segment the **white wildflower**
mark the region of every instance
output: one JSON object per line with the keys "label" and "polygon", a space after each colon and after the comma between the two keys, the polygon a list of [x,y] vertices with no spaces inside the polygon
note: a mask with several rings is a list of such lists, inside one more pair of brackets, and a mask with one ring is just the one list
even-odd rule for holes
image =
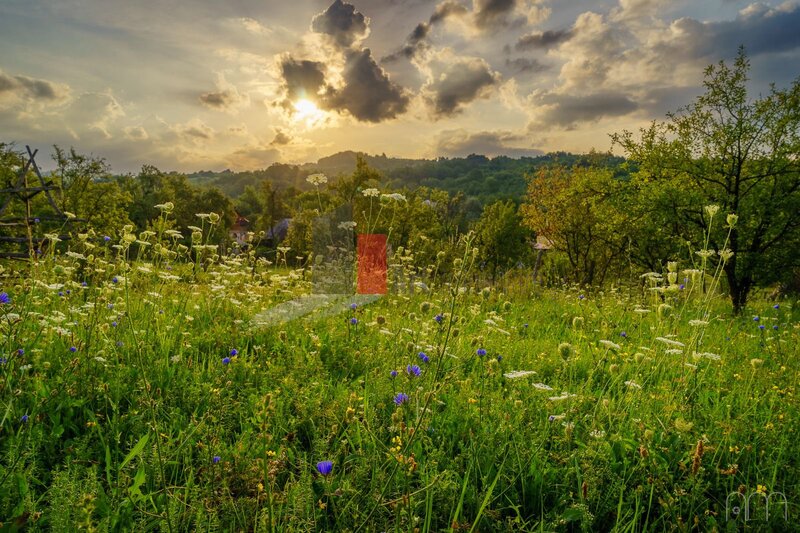
{"label": "white wildflower", "polygon": [[536,371],[524,370],[514,371],[508,372],[503,374],[505,378],[512,379],[516,379],[536,374]]}
{"label": "white wildflower", "polygon": [[621,350],[621,346],[609,340],[608,340],[603,339],[598,342],[610,349],[617,350]]}

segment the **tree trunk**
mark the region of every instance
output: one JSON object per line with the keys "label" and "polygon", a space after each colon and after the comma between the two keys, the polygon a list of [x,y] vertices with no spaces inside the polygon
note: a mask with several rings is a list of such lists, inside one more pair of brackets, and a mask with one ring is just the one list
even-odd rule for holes
{"label": "tree trunk", "polygon": [[736,259],[735,256],[725,265],[725,271],[728,282],[731,300],[733,307],[734,314],[739,315],[742,311],[747,301],[749,293],[753,286],[752,277],[749,273],[739,278],[736,274]]}

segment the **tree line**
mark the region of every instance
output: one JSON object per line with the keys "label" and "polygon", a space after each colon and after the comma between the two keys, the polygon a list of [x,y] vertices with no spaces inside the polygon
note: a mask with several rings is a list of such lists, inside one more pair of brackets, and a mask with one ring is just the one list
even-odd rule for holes
{"label": "tree line", "polygon": [[[268,244],[259,253],[274,253],[278,244],[291,252],[283,256],[300,265],[308,261],[313,245],[314,219],[343,205],[351,206],[356,232],[388,233],[399,258],[419,266],[421,272],[445,273],[453,245],[462,233],[474,231],[479,267],[490,282],[518,267],[530,268],[538,258],[533,245],[536,241],[552,249],[545,254],[543,269],[551,280],[593,285],[637,279],[642,272],[664,272],[668,261],[680,261],[687,269],[701,264],[722,270],[734,309],[740,312],[755,287],[781,283],[785,288],[797,284],[800,255],[800,80],[785,89],[771,88],[769,95],[752,98],[747,89],[749,62],[742,49],[731,66],[723,62],[706,68],[705,93],[683,108],[637,132],[613,133],[611,142],[624,156],[593,152],[582,155],[556,153],[536,158],[487,158],[483,156],[416,162],[347,152],[322,161],[329,168],[345,169],[353,158],[355,169],[322,179],[315,166],[275,165],[260,171],[240,173],[202,172],[189,176],[145,166],[135,175],[114,176],[104,160],[55,147],[53,158],[56,166],[48,178],[58,186],[61,209],[77,217],[75,232],[91,226],[98,235],[115,235],[128,223],[144,231],[158,215],[156,205],[171,201],[175,206],[171,222],[178,231],[197,224],[196,213],[211,212],[221,214],[220,228],[230,227],[238,214],[248,219],[255,242]],[[13,144],[0,144],[0,181],[13,183],[23,158]],[[270,237],[273,226],[291,218],[288,234],[280,244]],[[231,244],[226,231],[216,233],[216,243]],[[47,209],[42,197],[35,197],[33,212]],[[21,214],[18,202],[3,216]],[[37,221],[39,233],[47,231],[46,223]]]}

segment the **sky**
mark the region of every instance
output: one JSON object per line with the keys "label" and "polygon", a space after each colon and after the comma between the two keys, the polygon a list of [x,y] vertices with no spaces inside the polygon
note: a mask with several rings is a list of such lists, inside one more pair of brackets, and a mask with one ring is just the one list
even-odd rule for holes
{"label": "sky", "polygon": [[135,172],[145,164],[178,171],[262,169],[275,162],[304,163],[345,149],[410,158],[458,157],[474,153],[516,157],[558,151],[582,152],[611,149],[609,133],[638,129],[687,104],[701,93],[704,67],[722,60],[730,62],[743,44],[752,63],[750,87],[754,95],[767,93],[771,82],[787,88],[800,74],[800,3],[723,0],[348,0],[228,0],[0,0],[0,141],[49,151],[54,144],[105,158],[115,172]]}

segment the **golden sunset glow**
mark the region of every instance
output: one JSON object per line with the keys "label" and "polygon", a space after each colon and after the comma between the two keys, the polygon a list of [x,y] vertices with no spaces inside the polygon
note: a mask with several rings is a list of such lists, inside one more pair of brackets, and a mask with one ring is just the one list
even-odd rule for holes
{"label": "golden sunset glow", "polygon": [[318,108],[316,104],[312,101],[307,99],[302,99],[295,102],[293,105],[295,112],[293,117],[295,122],[303,124],[310,129],[322,123],[326,117],[326,113]]}

